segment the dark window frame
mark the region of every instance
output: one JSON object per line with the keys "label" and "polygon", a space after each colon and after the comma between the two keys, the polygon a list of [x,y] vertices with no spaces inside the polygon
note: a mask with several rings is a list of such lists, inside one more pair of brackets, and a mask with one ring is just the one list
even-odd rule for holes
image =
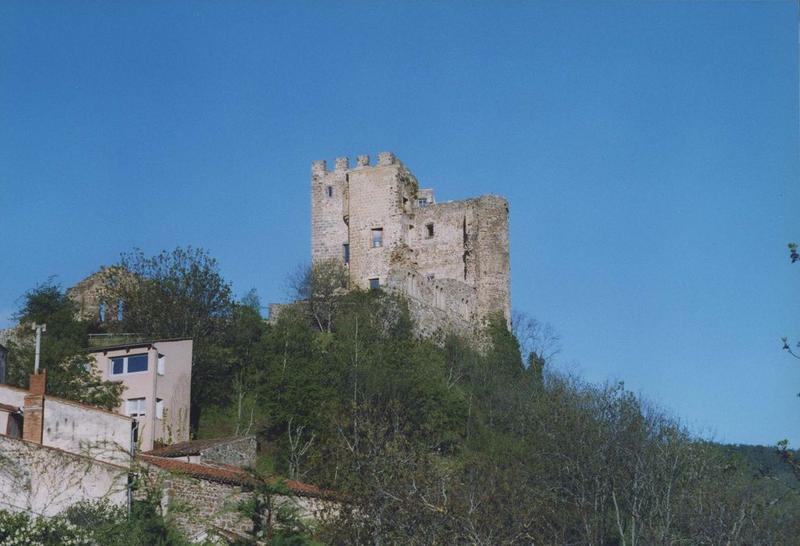
{"label": "dark window frame", "polygon": [[382,227],[376,228],[371,228],[371,248],[379,248],[383,247],[383,233],[384,231]]}
{"label": "dark window frame", "polygon": [[[138,353],[134,354],[109,358],[111,362],[110,369],[110,375],[113,376],[147,373],[149,370],[149,353]],[[130,371],[130,359],[135,358],[135,365],[139,365],[141,357],[144,357],[144,369],[137,369]]]}

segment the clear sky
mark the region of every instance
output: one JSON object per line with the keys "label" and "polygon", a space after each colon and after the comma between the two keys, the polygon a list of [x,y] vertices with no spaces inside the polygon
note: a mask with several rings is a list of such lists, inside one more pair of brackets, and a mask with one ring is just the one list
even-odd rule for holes
{"label": "clear sky", "polygon": [[286,300],[285,275],[309,257],[309,173],[311,160],[392,150],[441,201],[495,192],[511,201],[512,305],[556,326],[565,346],[557,366],[596,382],[619,380],[682,419],[697,432],[721,441],[772,444],[785,437],[800,446],[800,364],[781,351],[780,336],[800,337],[800,265],[790,266],[785,243],[800,239],[798,135],[798,5],[796,1],[562,2],[28,2],[0,3],[0,326],[6,326],[24,291],[54,275],[67,287],[136,246],[151,254],[183,244],[203,247],[216,257],[238,295],[255,286],[264,302]]}

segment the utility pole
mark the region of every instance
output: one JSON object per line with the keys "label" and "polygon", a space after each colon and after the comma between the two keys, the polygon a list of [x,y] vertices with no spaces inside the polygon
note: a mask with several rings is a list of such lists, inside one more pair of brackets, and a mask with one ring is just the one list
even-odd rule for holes
{"label": "utility pole", "polygon": [[46,324],[38,324],[34,323],[31,328],[36,331],[35,349],[35,353],[34,374],[38,374],[40,358],[40,354],[41,334],[46,332]]}

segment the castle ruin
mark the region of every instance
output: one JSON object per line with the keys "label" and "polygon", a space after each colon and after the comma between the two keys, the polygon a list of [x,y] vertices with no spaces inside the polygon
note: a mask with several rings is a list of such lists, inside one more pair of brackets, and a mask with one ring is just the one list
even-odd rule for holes
{"label": "castle ruin", "polygon": [[501,313],[508,321],[510,317],[510,270],[507,201],[502,197],[487,195],[464,200],[437,203],[432,189],[421,189],[415,177],[391,152],[379,153],[377,164],[371,165],[368,155],[358,156],[355,167],[351,168],[348,158],[336,158],[333,170],[329,170],[325,161],[313,161],[311,171],[311,230],[312,262],[328,259],[341,260],[348,269],[350,286],[366,289],[379,287],[405,295],[422,333],[433,333],[436,329],[449,327],[464,332],[472,331],[494,313]]}

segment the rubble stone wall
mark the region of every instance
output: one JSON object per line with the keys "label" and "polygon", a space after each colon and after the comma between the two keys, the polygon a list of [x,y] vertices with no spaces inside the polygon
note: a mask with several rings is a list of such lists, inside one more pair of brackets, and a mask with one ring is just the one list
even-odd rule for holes
{"label": "rubble stone wall", "polygon": [[233,440],[204,449],[201,453],[200,458],[200,463],[213,464],[224,464],[242,467],[249,466],[255,463],[257,452],[257,443],[255,435]]}
{"label": "rubble stone wall", "polygon": [[[189,538],[198,537],[212,529],[221,529],[238,533],[248,533],[252,527],[251,521],[236,510],[239,503],[248,498],[249,493],[243,492],[240,486],[176,475],[169,475],[164,483],[166,503],[169,511],[178,525]],[[310,497],[294,497],[276,496],[276,504],[291,503],[297,508],[299,516],[305,519],[319,519],[324,511],[331,508],[330,502]]]}
{"label": "rubble stone wall", "polygon": [[[490,195],[459,201],[435,203],[432,190],[420,190],[417,180],[393,154],[381,153],[376,165],[370,165],[368,156],[360,156],[352,169],[347,158],[337,158],[335,168],[331,172],[323,160],[312,163],[311,195],[312,199],[312,261],[330,258],[344,260],[344,244],[349,245],[349,272],[351,287],[370,288],[370,279],[379,279],[381,286],[407,294],[413,305],[415,318],[425,330],[421,318],[450,317],[453,329],[460,330],[459,320],[481,325],[489,315],[500,312],[510,320],[510,263],[508,229],[508,205],[506,199]],[[376,228],[382,231],[382,244],[376,245],[373,240]],[[419,196],[425,196],[427,205],[419,204]]]}

